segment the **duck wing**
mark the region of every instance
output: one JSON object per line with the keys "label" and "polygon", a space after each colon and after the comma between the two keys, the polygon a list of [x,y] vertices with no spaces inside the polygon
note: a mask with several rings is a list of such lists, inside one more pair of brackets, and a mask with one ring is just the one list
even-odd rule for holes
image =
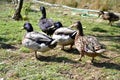
{"label": "duck wing", "polygon": [[61,34],[68,35],[69,35],[75,32],[76,31],[70,28],[60,27],[62,28],[59,28],[53,33],[57,35],[63,35]]}
{"label": "duck wing", "polygon": [[53,39],[43,33],[35,32],[30,32],[26,34],[25,38],[27,38],[33,41],[35,41],[35,42],[40,44],[43,43],[47,44],[51,42]]}
{"label": "duck wing", "polygon": [[44,18],[46,19],[40,19],[39,24],[39,26],[43,31],[48,30],[52,25],[53,27],[53,23],[54,23],[52,19],[48,19]]}
{"label": "duck wing", "polygon": [[118,16],[115,14],[111,12],[109,12],[110,20],[115,21],[119,20],[119,16]]}
{"label": "duck wing", "polygon": [[96,37],[92,36],[86,36],[86,40],[87,38],[86,42],[87,40],[85,47],[85,51],[91,53],[95,52],[96,53],[100,53],[104,51],[106,49],[102,49],[102,44],[100,44],[98,40],[97,41]]}

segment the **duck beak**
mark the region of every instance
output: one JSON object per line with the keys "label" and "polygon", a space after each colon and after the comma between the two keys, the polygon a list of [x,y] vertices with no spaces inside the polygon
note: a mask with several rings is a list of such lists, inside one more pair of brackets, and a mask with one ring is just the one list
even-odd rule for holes
{"label": "duck beak", "polygon": [[72,28],[73,26],[73,24],[68,27]]}
{"label": "duck beak", "polygon": [[72,28],[78,25],[76,24],[78,23],[73,23],[75,24],[70,25],[70,28]]}
{"label": "duck beak", "polygon": [[24,27],[21,27],[21,30],[24,30]]}

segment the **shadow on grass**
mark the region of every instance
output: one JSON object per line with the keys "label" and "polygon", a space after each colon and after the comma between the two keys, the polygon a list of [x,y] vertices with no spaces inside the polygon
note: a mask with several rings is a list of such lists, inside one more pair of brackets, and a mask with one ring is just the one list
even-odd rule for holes
{"label": "shadow on grass", "polygon": [[18,49],[16,47],[9,44],[4,43],[10,40],[4,38],[0,38],[0,48],[5,49]]}
{"label": "shadow on grass", "polygon": [[74,48],[70,49],[68,49],[62,50],[68,53],[79,54],[80,54],[78,50]]}
{"label": "shadow on grass", "polygon": [[101,28],[97,27],[93,28],[92,27],[92,31],[97,32],[105,32],[103,33],[107,32],[107,31]]}
{"label": "shadow on grass", "polygon": [[100,54],[99,57],[109,59],[111,58],[104,55]]}
{"label": "shadow on grass", "polygon": [[42,61],[51,62],[55,62],[62,63],[60,62],[71,63],[79,63],[76,61],[74,61],[65,57],[57,57],[56,55],[48,56],[44,56],[40,55],[38,60]]}
{"label": "shadow on grass", "polygon": [[16,47],[9,44],[1,43],[0,41],[0,48],[5,49],[18,49]]}
{"label": "shadow on grass", "polygon": [[97,63],[99,62],[94,62],[93,65],[100,68],[103,67],[110,69],[113,69],[120,70],[120,65],[118,64],[106,62]]}
{"label": "shadow on grass", "polygon": [[3,38],[0,37],[0,43],[9,41],[9,39]]}
{"label": "shadow on grass", "polygon": [[112,25],[112,27],[115,27],[120,28],[120,22],[117,23]]}
{"label": "shadow on grass", "polygon": [[100,35],[98,36],[92,35],[98,38],[102,41],[110,41],[119,42],[120,40],[120,35],[118,36],[104,36]]}

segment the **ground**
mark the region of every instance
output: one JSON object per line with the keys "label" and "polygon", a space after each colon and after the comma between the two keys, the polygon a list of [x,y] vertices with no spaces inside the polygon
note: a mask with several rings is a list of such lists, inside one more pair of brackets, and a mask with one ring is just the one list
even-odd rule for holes
{"label": "ground", "polygon": [[[79,57],[79,52],[75,49],[74,45],[72,50],[69,50],[69,46],[65,46],[65,50],[61,50],[59,45],[55,48],[45,53],[42,53],[42,56],[40,56],[40,60],[36,60],[35,55],[34,57],[34,52],[22,46],[21,42],[23,37],[26,31],[22,31],[21,28],[26,21],[14,21],[11,17],[14,12],[14,8],[13,4],[2,2],[0,2],[1,11],[0,14],[0,27],[1,25],[0,34],[0,79],[11,80],[120,80],[119,75],[120,77],[120,26],[116,24],[120,23],[119,22],[115,22],[113,26],[109,26],[107,21],[105,21],[97,17],[88,17],[86,16],[82,17],[77,13],[73,15],[73,11],[70,10],[57,7],[53,7],[45,6],[47,10],[47,17],[52,19],[56,21],[61,21],[66,27],[78,20],[82,22],[84,29],[85,35],[92,35],[96,36],[98,40],[106,46],[107,51],[103,54],[95,58],[97,60],[93,63],[90,62],[91,58],[87,56],[83,57],[82,61],[75,61],[75,59]],[[38,21],[41,15],[42,14],[38,11],[39,12],[33,11],[29,11],[29,13],[27,16],[29,20],[28,21],[33,25],[35,30],[40,32],[40,30],[38,26]],[[33,4],[35,7],[39,9],[40,4]],[[22,15],[24,15],[24,12],[22,12]],[[41,54],[40,52],[37,54]]]}

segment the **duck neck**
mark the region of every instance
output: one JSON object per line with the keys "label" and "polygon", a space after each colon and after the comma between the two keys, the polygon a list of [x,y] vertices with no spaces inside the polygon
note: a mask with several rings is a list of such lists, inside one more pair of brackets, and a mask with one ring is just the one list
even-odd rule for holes
{"label": "duck neck", "polygon": [[77,29],[79,30],[79,34],[80,36],[84,36],[82,25],[80,25],[82,24],[78,25]]}
{"label": "duck neck", "polygon": [[45,19],[46,17],[46,11],[44,11],[46,10],[42,11],[42,15],[41,19]]}
{"label": "duck neck", "polygon": [[34,31],[32,30],[27,30],[27,33]]}

